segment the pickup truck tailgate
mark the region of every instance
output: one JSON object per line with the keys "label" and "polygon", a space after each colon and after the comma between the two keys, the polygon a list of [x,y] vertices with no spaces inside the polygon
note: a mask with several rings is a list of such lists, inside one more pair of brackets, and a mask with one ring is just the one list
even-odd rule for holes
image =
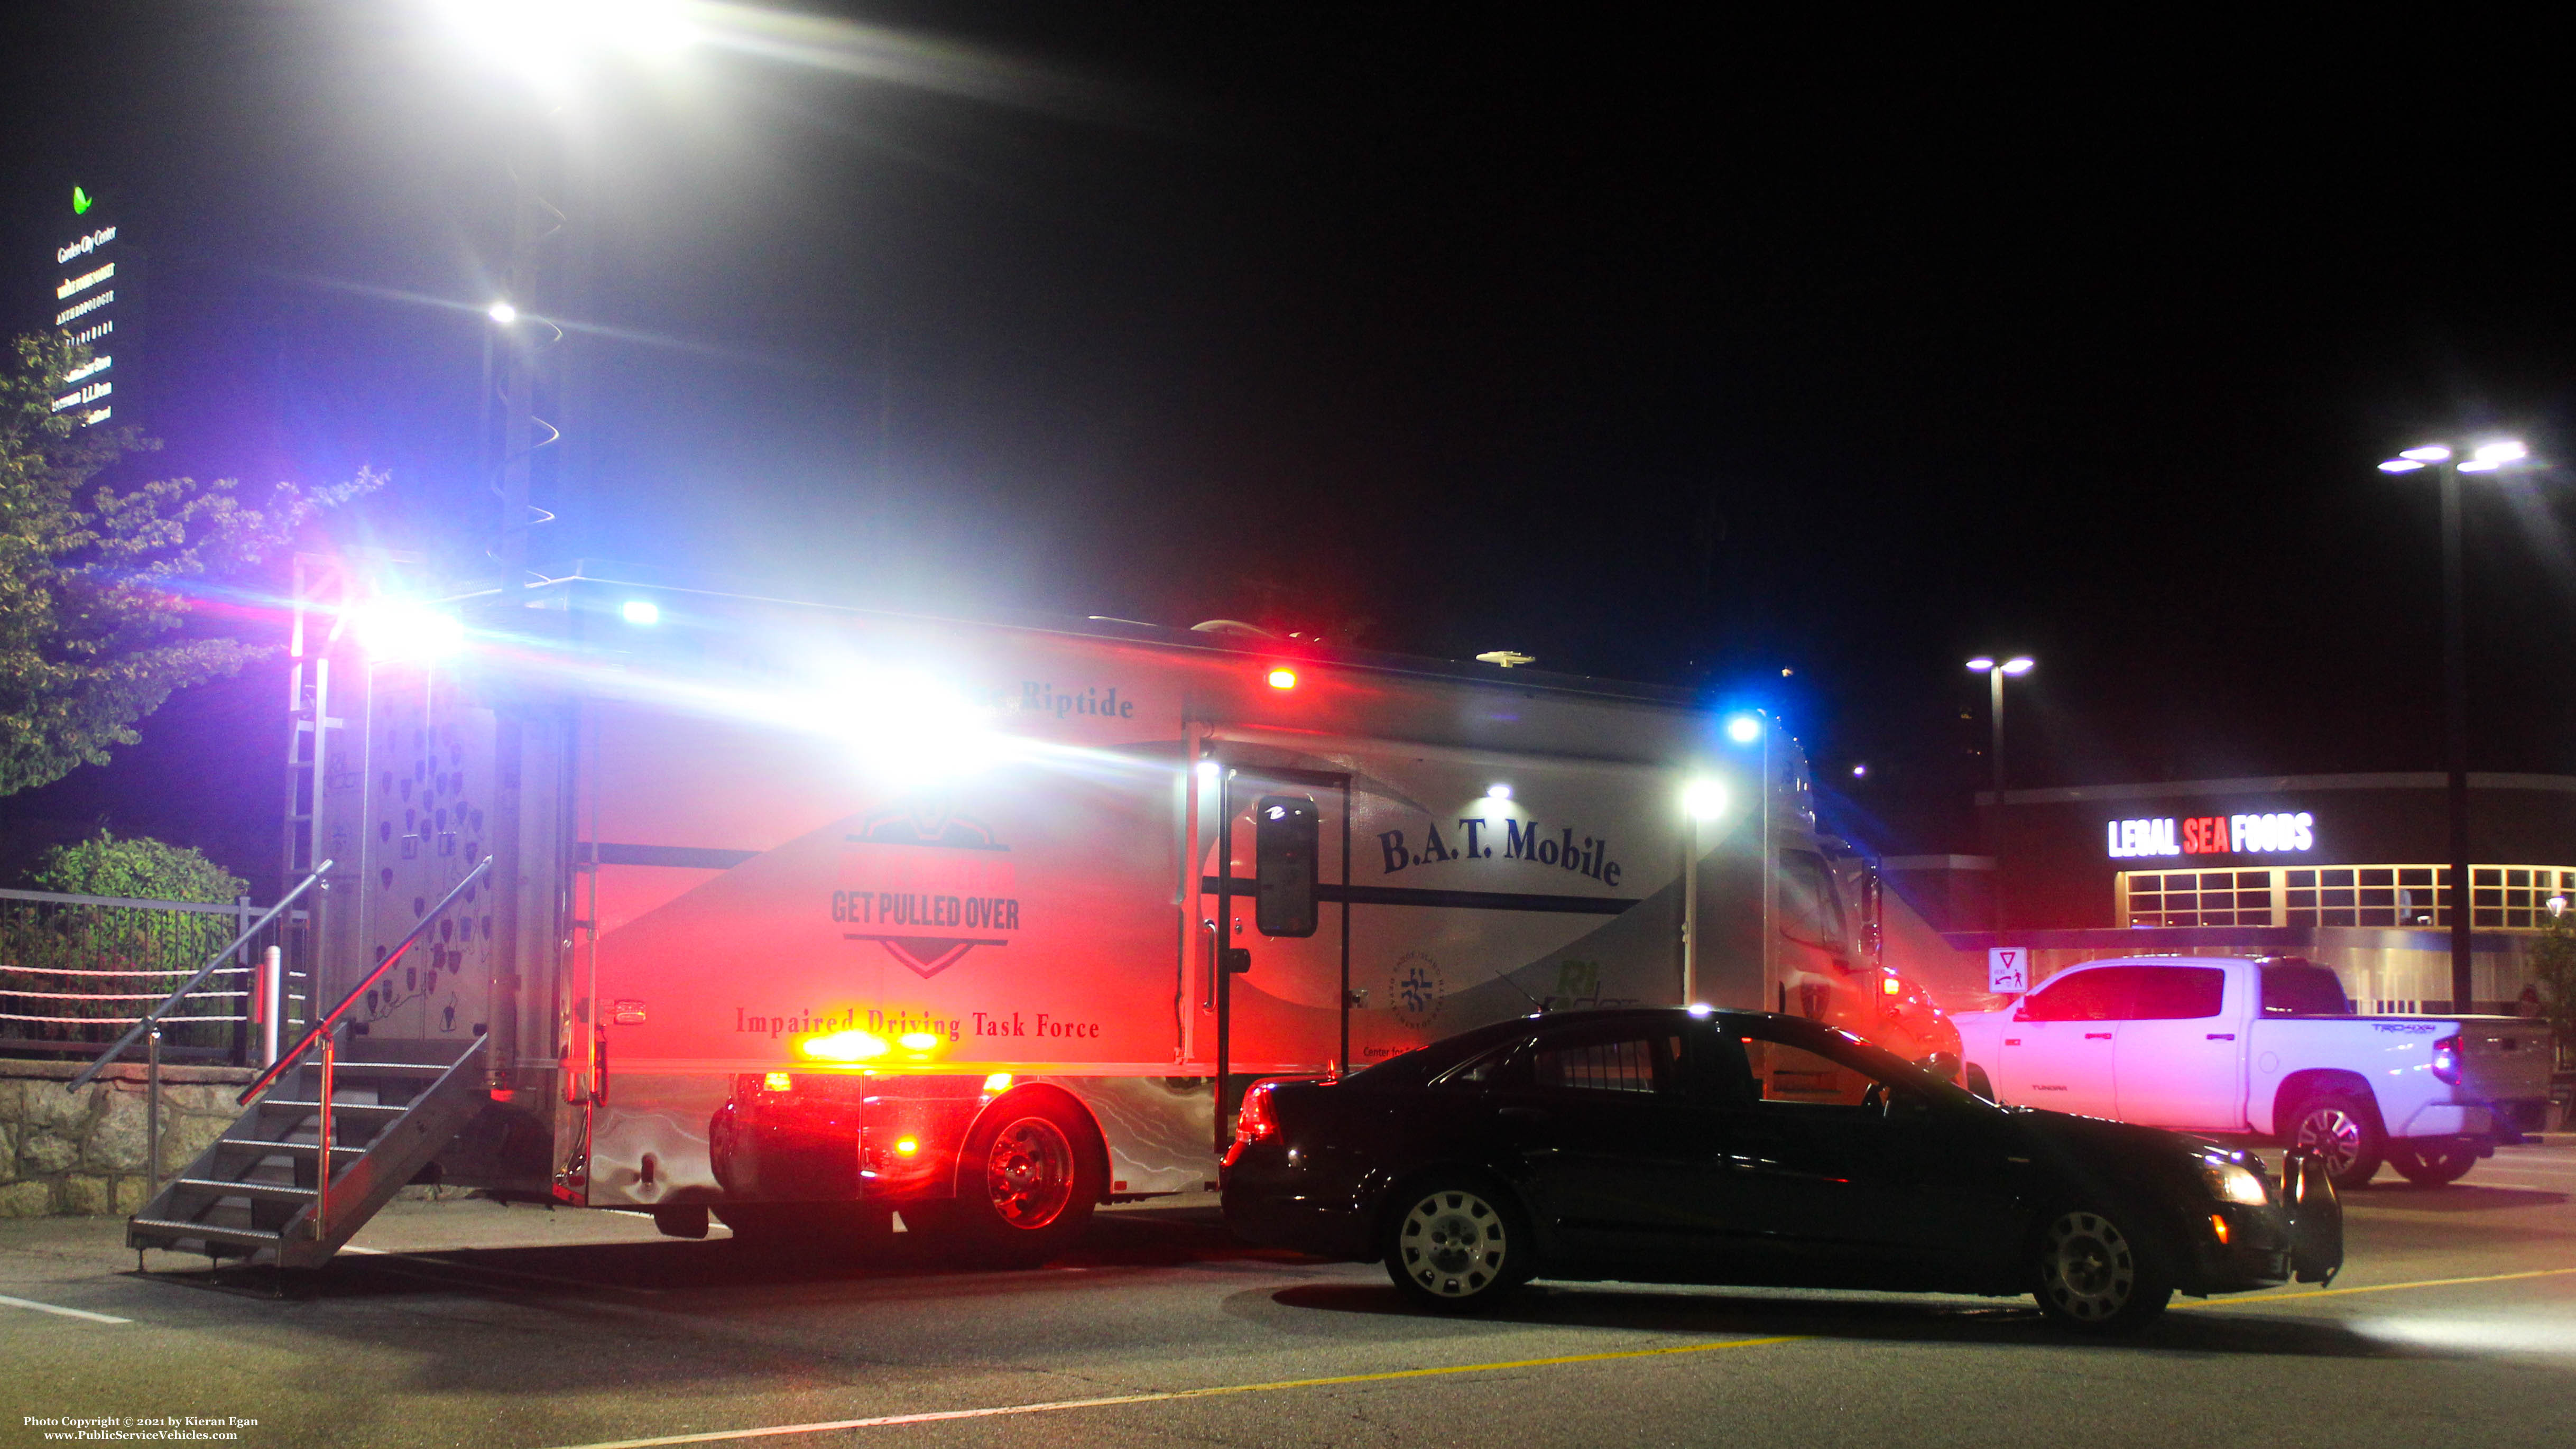
{"label": "pickup truck tailgate", "polygon": [[2460,1095],[2477,1102],[2545,1099],[2549,1091],[2552,1057],[2549,1029],[2542,1023],[2499,1018],[2461,1020]]}

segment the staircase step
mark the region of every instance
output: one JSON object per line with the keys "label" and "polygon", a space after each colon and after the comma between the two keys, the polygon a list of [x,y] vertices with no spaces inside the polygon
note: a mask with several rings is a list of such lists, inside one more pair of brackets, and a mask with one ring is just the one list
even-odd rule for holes
{"label": "staircase step", "polygon": [[[409,1109],[406,1105],[334,1101],[334,1114],[373,1115],[388,1119],[397,1118]],[[321,1106],[318,1100],[271,1099],[258,1103],[258,1110],[291,1110],[306,1115],[318,1114]]]}
{"label": "staircase step", "polygon": [[129,1220],[129,1233],[161,1237],[172,1240],[198,1240],[210,1243],[225,1243],[257,1247],[274,1247],[282,1245],[282,1236],[279,1232],[137,1216]]}
{"label": "staircase step", "polygon": [[264,1200],[285,1201],[309,1201],[317,1195],[315,1189],[296,1186],[291,1184],[182,1177],[176,1181],[178,1187],[210,1197],[245,1197]]}
{"label": "staircase step", "polygon": [[[217,1146],[245,1151],[255,1155],[317,1155],[319,1143],[280,1142],[255,1139],[227,1138],[218,1139]],[[331,1149],[335,1157],[357,1157],[365,1154],[366,1147],[335,1144]]]}

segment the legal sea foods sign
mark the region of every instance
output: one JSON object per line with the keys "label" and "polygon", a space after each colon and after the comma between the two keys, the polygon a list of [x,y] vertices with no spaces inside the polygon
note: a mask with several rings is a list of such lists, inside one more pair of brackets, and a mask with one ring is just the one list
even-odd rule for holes
{"label": "legal sea foods sign", "polygon": [[2303,853],[2314,847],[2314,815],[2305,811],[2196,817],[2114,820],[2107,822],[2108,855],[2115,859],[2211,855]]}

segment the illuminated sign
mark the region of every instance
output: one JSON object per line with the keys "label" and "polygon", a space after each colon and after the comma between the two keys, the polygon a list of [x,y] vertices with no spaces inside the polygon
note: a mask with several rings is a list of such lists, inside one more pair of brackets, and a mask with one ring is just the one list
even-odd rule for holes
{"label": "illuminated sign", "polygon": [[119,224],[98,196],[77,185],[71,188],[71,213],[79,222],[68,238],[57,232],[48,249],[53,267],[46,280],[53,323],[72,343],[92,349],[92,356],[65,377],[66,390],[50,400],[56,414],[72,413],[83,428],[110,421],[116,410],[109,400],[121,378],[130,383],[138,322],[137,271],[141,258],[122,241]]}
{"label": "illuminated sign", "polygon": [[2304,852],[2314,848],[2314,815],[2308,811],[2196,817],[2117,820],[2107,822],[2108,855],[2116,859],[2153,857]]}

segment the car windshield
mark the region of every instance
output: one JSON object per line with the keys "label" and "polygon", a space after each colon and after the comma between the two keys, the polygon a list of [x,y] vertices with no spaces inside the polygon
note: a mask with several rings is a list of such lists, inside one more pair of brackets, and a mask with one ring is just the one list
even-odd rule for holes
{"label": "car windshield", "polygon": [[2333,971],[2306,961],[2267,963],[2260,970],[2262,1010],[2265,1016],[2336,1016],[2353,1014],[2353,1003],[2345,996],[2340,980]]}

